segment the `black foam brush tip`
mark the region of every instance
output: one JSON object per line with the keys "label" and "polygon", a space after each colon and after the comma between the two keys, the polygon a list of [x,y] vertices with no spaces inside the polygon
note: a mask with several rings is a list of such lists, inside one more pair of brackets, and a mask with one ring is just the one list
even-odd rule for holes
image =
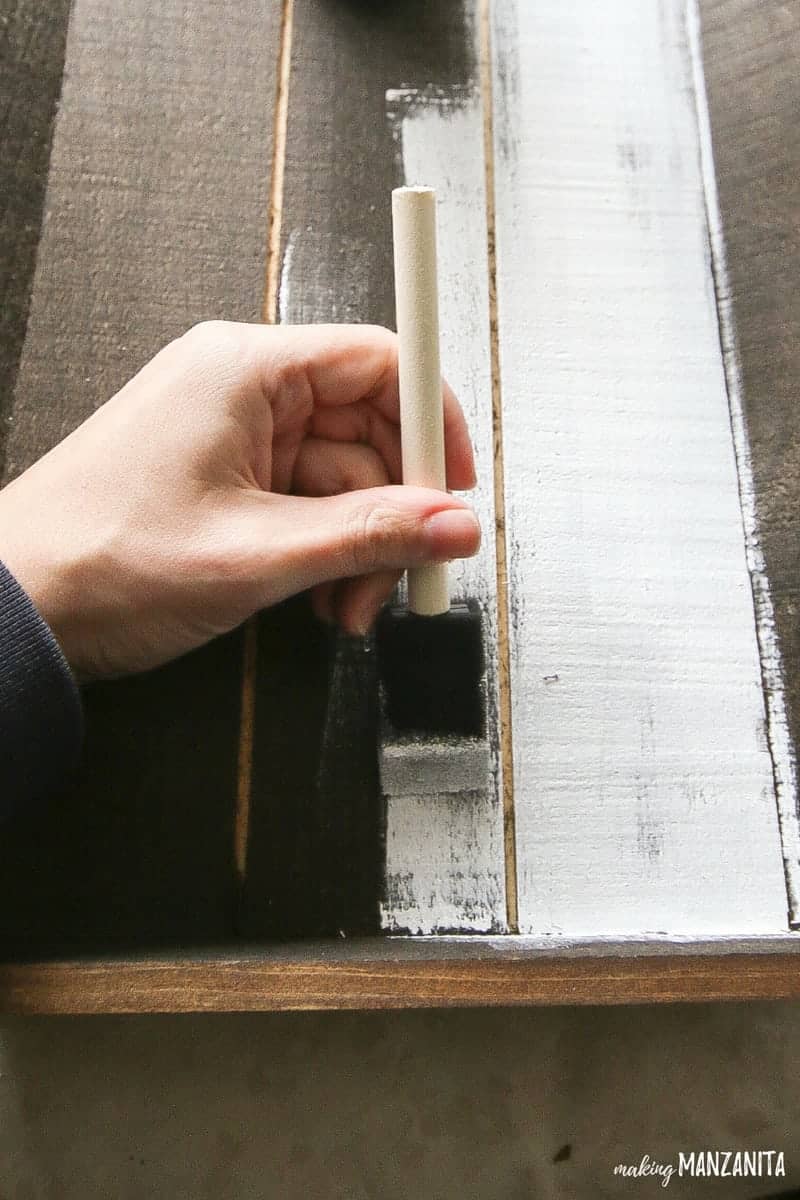
{"label": "black foam brush tip", "polygon": [[382,687],[386,719],[399,735],[431,735],[480,738],[485,736],[485,705],[483,683],[485,667],[480,610],[474,602],[454,604],[447,613],[431,617],[416,615],[401,607],[386,607],[379,618],[376,629],[376,644],[379,677]]}

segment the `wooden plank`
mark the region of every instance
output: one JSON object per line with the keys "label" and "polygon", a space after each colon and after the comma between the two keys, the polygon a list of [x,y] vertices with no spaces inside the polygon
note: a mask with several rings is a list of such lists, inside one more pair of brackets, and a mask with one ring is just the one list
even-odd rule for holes
{"label": "wooden plank", "polygon": [[[299,596],[260,616],[255,681],[256,697],[249,842],[239,925],[244,937],[292,937],[337,935],[337,927],[348,933],[362,932],[376,906],[376,889],[365,907],[353,905],[347,884],[357,881],[336,854],[349,826],[360,849],[369,833],[363,810],[354,815],[352,807],[365,797],[343,786],[340,807],[324,805],[318,784],[323,749],[330,671],[331,636],[313,617],[306,598]],[[358,872],[375,872],[376,849]],[[333,909],[326,908],[324,901],[333,894],[337,901]]]}
{"label": "wooden plank", "polygon": [[[410,120],[454,121],[478,155],[471,164],[459,149],[458,174],[443,175],[439,163],[424,162],[450,197],[442,225],[446,299],[444,367],[476,416],[482,465],[491,489],[490,386],[488,381],[485,252],[479,110],[475,97],[475,30],[461,6],[430,6],[418,0],[399,6],[357,4],[334,9],[322,0],[297,0],[294,8],[292,73],[283,216],[285,246],[279,303],[281,321],[368,321],[392,325],[394,316],[390,206],[390,188],[403,181],[401,156],[411,152],[413,140],[395,141]],[[269,614],[262,618],[253,765],[253,797],[243,926],[250,935],[298,932],[314,912],[332,933],[377,928],[378,891],[364,886],[381,851],[381,803],[376,778],[366,758],[348,775],[323,762],[323,724],[337,720],[321,690],[328,685],[329,667],[311,617],[296,607],[291,614]],[[502,819],[495,794],[482,807],[432,802],[389,812],[386,832],[388,861],[382,920],[389,928],[499,928],[504,920]],[[354,728],[375,729],[364,701],[371,685],[352,656],[343,667],[347,648],[338,644],[341,686],[331,691],[331,703],[355,720]],[[288,671],[301,644],[306,684],[295,689],[291,709],[274,681]],[[488,596],[493,521],[488,503],[481,598]],[[457,229],[469,236],[470,255],[462,252],[463,283],[456,275]],[[277,739],[285,747],[280,756],[283,795],[273,783]],[[487,602],[487,642],[494,640],[490,598]],[[342,63],[359,63],[358,71],[342,70]],[[373,733],[354,742],[364,748]],[[466,303],[460,312],[457,287]]]}
{"label": "wooden plank", "polygon": [[[441,347],[443,371],[462,402],[472,437],[479,484],[470,498],[481,521],[484,536],[479,555],[451,566],[451,585],[454,598],[478,601],[482,616],[489,703],[490,776],[483,787],[465,795],[387,797],[386,892],[381,909],[384,928],[425,934],[451,930],[498,931],[506,927],[498,678],[498,651],[491,370],[489,344],[489,291],[481,97],[473,80],[463,88],[388,89],[386,95],[389,121],[402,157],[403,183],[426,183],[437,190]],[[474,18],[468,30],[475,48],[477,35]]]}
{"label": "wooden plank", "polygon": [[800,736],[800,624],[797,619],[800,590],[800,471],[797,458],[800,430],[797,384],[800,377],[800,320],[796,284],[800,264],[797,223],[800,206],[800,128],[797,121],[797,63],[800,56],[800,8],[773,0],[701,0],[703,47],[716,176],[720,244],[724,243],[724,262],[717,254],[717,283],[722,317],[729,387],[738,406],[746,453],[745,474],[749,548],[757,603],[765,679],[768,689],[769,735],[774,761],[793,924],[800,918],[800,888],[797,819],[798,797],[795,747]]}
{"label": "wooden plank", "polygon": [[[275,71],[276,77],[273,119],[264,290],[261,317],[266,324],[275,324],[277,320],[277,300],[280,270],[282,217],[293,19],[293,0],[282,0]],[[258,619],[255,613],[244,625],[243,636],[242,683],[236,805],[234,821],[234,857],[239,893],[237,904],[237,929],[241,927],[241,902],[244,896],[250,828],[256,687],[258,660]]]}
{"label": "wooden plank", "polygon": [[574,3],[529,6],[498,0],[494,23],[498,291],[512,628],[511,657],[520,931],[546,933],[751,932],[786,928],[787,905],[753,609],[711,271],[691,56],[683,0],[654,5]]}
{"label": "wooden plank", "polygon": [[[202,318],[258,319],[262,298],[273,83],[269,62],[277,47],[278,8],[249,0],[232,11],[198,0],[125,7],[103,0],[76,0],[69,31],[64,89],[56,127],[28,331],[17,381],[7,451],[8,477],[19,472],[96,408],[165,342]],[[43,813],[27,814],[4,834],[0,855],[0,928],[6,953],[16,944],[125,944],[222,937],[232,931],[234,892],[232,835],[239,703],[240,639],[236,635],[151,675],[87,690],[87,755],[76,785]]]}
{"label": "wooden plank", "polygon": [[[312,617],[305,597],[298,597],[261,616],[253,631],[252,671],[245,678],[245,707],[252,705],[252,720],[241,748],[251,756],[246,770],[240,773],[240,806],[246,794],[248,837],[238,925],[242,932],[281,937],[338,936],[375,930],[379,881],[380,812],[376,800],[376,696],[364,640],[329,636]],[[284,0],[283,8],[264,320],[278,320],[289,107],[293,76],[294,0]],[[262,799],[256,802],[256,822],[251,821],[254,793]],[[350,701],[346,706],[337,701],[343,689]]]}
{"label": "wooden plank", "polygon": [[332,1009],[385,1009],[558,1004],[611,1004],[788,998],[800,997],[800,947],[794,937],[685,943],[668,942],[562,943],[558,939],[438,937],[433,940],[382,938],[244,951],[236,955],[212,955],[175,960],[153,959],[22,963],[0,966],[0,1011],[25,1014],[44,1013],[255,1011]]}
{"label": "wooden plank", "polygon": [[3,150],[0,160],[0,472],[2,467],[10,404],[25,334],[45,192],[53,121],[60,91],[70,0],[58,0],[44,7],[35,0],[17,0],[11,5],[3,4],[0,22],[0,138]]}

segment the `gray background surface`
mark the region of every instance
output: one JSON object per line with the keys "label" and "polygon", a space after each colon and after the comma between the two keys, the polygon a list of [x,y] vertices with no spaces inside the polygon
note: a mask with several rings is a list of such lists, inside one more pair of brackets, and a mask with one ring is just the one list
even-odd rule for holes
{"label": "gray background surface", "polygon": [[[5,1018],[0,1025],[0,1196],[5,1200],[143,1200],[152,1196],[176,1200],[451,1200],[598,1200],[607,1197],[758,1197],[800,1186],[800,1082],[796,1069],[800,1037],[800,1006],[762,1003],[753,1005],[614,1009],[551,1009],[515,1011],[98,1018]],[[677,1162],[678,1150],[776,1147],[787,1152],[786,1180],[673,1180],[663,1191],[654,1179],[624,1180],[612,1174],[617,1162],[638,1162],[645,1153],[661,1163]]]}

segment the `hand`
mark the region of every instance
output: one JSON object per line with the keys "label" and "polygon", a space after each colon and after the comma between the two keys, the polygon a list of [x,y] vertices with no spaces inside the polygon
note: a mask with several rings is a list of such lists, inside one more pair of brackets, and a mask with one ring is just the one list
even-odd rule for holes
{"label": "hand", "polygon": [[[469,507],[450,494],[399,486],[401,471],[395,336],[383,328],[363,326],[277,327],[216,322],[199,325],[161,351],[121,391],[36,464],[0,492],[0,555],[55,633],[72,668],[82,680],[149,669],[230,630],[258,610],[311,587],[316,613],[354,633],[365,633],[405,567],[475,554],[480,538],[477,520]],[[465,490],[474,484],[474,464],[465,420],[454,397],[444,386],[448,487]]]}

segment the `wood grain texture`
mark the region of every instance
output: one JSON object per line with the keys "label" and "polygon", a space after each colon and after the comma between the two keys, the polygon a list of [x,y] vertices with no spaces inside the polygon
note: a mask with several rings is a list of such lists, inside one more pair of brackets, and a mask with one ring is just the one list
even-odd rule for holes
{"label": "wood grain texture", "polygon": [[[277,52],[275,66],[274,110],[273,117],[264,291],[261,315],[266,324],[275,324],[277,320],[277,302],[280,274],[282,218],[293,22],[293,0],[281,0]],[[258,664],[258,617],[254,615],[246,622],[243,632],[242,680],[236,803],[234,826],[234,854],[240,901],[243,897],[249,844],[255,716],[256,684]],[[237,906],[237,929],[241,920],[241,902]]]}
{"label": "wood grain texture", "polygon": [[0,473],[2,468],[10,405],[25,334],[46,185],[53,121],[60,92],[70,0],[56,0],[44,7],[36,0],[2,0],[0,7],[0,247]]}
{"label": "wood grain texture", "polygon": [[[426,934],[438,931],[499,931],[506,928],[501,766],[499,748],[498,655],[491,366],[482,103],[475,82],[460,87],[387,90],[388,117],[401,155],[404,183],[424,183],[436,188],[438,203],[438,245],[442,368],[463,405],[471,434],[479,483],[469,498],[482,523],[483,539],[479,555],[450,566],[451,594],[455,600],[475,600],[480,608],[487,668],[488,730],[491,756],[489,773],[469,794],[387,796],[386,889],[381,911],[384,928]],[[466,34],[477,50],[475,11],[470,8]]]}
{"label": "wood grain texture", "polygon": [[[279,302],[281,322],[360,321],[394,324],[390,192],[404,180],[397,122],[387,120],[387,90],[432,88],[438,105],[472,87],[475,77],[474,30],[462,3],[433,7],[418,0],[398,6],[299,0],[294,7],[292,67],[283,214],[284,253]],[[309,613],[299,607],[291,617],[292,641],[275,613],[262,617],[258,678],[248,879],[245,890],[244,927],[251,934],[275,935],[310,931],[298,914],[322,913],[331,933],[377,928],[377,889],[370,904],[365,884],[382,854],[383,815],[377,780],[365,758],[375,747],[362,746],[350,782],[331,756],[331,739],[323,762],[323,723],[338,723],[323,690],[329,678],[325,647]],[[503,919],[501,820],[463,803],[436,806],[428,800],[412,821],[394,824],[390,813],[386,830],[389,858],[383,919],[393,928],[496,928]],[[471,331],[480,325],[480,293],[469,274],[463,295],[468,298],[453,342],[443,324],[444,371],[454,371],[456,387],[467,377],[466,401],[491,411],[491,386],[472,374],[488,338],[488,320],[461,362],[465,322]],[[330,695],[330,704],[354,716],[356,729],[374,728],[365,698],[371,685],[351,653],[342,688]],[[477,157],[467,178],[439,173],[433,184],[474,188],[482,184],[480,121],[474,106],[466,128],[469,147],[477,130]],[[290,671],[299,642],[305,680],[290,709],[274,681]],[[450,318],[461,288],[454,265],[456,227],[448,235],[445,221],[439,234],[452,237],[445,265]],[[282,796],[271,777],[275,739],[299,749],[281,755],[281,776],[289,790]],[[341,665],[353,649],[340,644],[335,652]],[[322,894],[338,895],[337,905],[322,902]],[[461,108],[452,115],[462,133]],[[466,231],[474,247],[474,225]],[[457,139],[450,148],[462,156]],[[486,270],[478,258],[474,270]]]}
{"label": "wood grain texture", "polygon": [[363,639],[338,638],[313,618],[306,597],[298,597],[262,615],[259,622],[252,802],[246,876],[242,896],[240,927],[244,936],[282,938],[368,933],[377,930],[381,831],[375,746],[377,713],[371,654],[367,658]]}
{"label": "wood grain texture", "polygon": [[24,963],[0,966],[0,1011],[12,1013],[179,1012],[502,1006],[544,1004],[620,1004],[800,997],[800,957],[796,940],[765,939],[748,942],[648,943],[555,944],[557,938],[539,942],[523,938],[437,938],[432,942],[425,939],[390,939],[302,945],[196,958]]}
{"label": "wood grain texture", "polygon": [[[14,476],[114,392],[166,342],[205,318],[258,319],[262,302],[272,83],[262,66],[260,46],[275,46],[271,12],[256,0],[224,16],[209,2],[138,6],[122,14],[110,0],[77,0],[71,21],[64,84],[51,161],[45,213],[28,330],[9,434],[7,476]],[[226,73],[226,86],[220,89],[210,63]]]}
{"label": "wood grain texture", "polygon": [[797,781],[795,749],[800,735],[800,414],[796,393],[800,376],[800,305],[796,296],[800,264],[800,127],[797,120],[799,98],[797,64],[800,53],[800,7],[772,0],[700,0],[702,39],[721,228],[725,249],[725,273],[717,282],[721,305],[730,318],[733,336],[726,355],[729,374],[740,392],[754,497],[754,558],[766,581],[767,618],[773,616],[777,644],[766,644],[767,685],[779,688],[781,705],[772,715],[770,735],[776,750],[776,781],[783,804],[784,847],[793,918],[797,922],[800,890],[797,837]]}
{"label": "wood grain texture", "polygon": [[37,948],[40,953],[102,952],[118,947],[190,945],[210,939],[232,936],[235,899],[231,834],[235,752],[238,716],[235,667],[241,649],[238,635],[215,641],[207,651],[124,683],[101,683],[85,690],[86,740],[83,762],[75,780],[47,803],[22,812],[4,826],[0,846],[0,958],[10,958]]}
{"label": "wood grain texture", "polygon": [[[18,473],[93,411],[165,342],[204,317],[258,319],[262,300],[273,81],[269,63],[277,47],[277,8],[254,0],[227,11],[205,0],[120,7],[109,0],[76,0],[69,29],[64,86],[55,134],[28,328],[15,391],[7,445],[7,478]],[[0,855],[0,933],[7,953],[17,944],[124,945],[228,936],[232,930],[234,884],[232,834],[241,653],[238,634],[149,676],[86,690],[87,754],[77,782],[44,812],[27,814],[4,834]]]}
{"label": "wood grain texture", "polygon": [[690,48],[683,0],[653,6],[622,3],[527,6],[504,0],[495,6],[495,59],[498,293],[512,627],[511,655],[520,929],[524,932],[602,933],[771,931],[786,928],[787,905],[753,609],[711,270]]}
{"label": "wood grain texture", "polygon": [[481,96],[483,111],[484,163],[487,239],[491,379],[493,422],[493,449],[498,669],[497,687],[498,705],[498,755],[502,777],[499,791],[502,803],[505,870],[506,918],[508,931],[517,934],[519,930],[516,835],[516,816],[514,804],[513,734],[512,724],[508,587],[508,552],[506,531],[505,471],[502,406],[502,388],[498,322],[496,238],[497,218],[495,158],[495,100],[492,55],[492,0],[478,0]]}
{"label": "wood grain texture", "polygon": [[[797,944],[792,937],[691,943],[653,937],[631,944],[600,940],[560,945],[557,939],[375,939],[191,958],[17,962],[0,967],[0,1010],[21,1012],[181,1011],[705,1000],[800,995]],[[205,807],[230,790],[229,758],[209,774],[204,749],[218,737],[217,713],[205,703],[210,681],[225,676],[234,649],[219,643],[218,657],[170,667],[162,678],[123,685],[107,685],[90,695],[90,779],[43,823],[32,813],[1,851],[0,905],[9,922],[2,935],[4,954],[63,954],[65,945],[132,944],[143,939],[190,942],[229,929],[229,863],[220,886],[217,827],[204,824]],[[797,145],[795,71],[800,21],[794,7],[769,0],[701,0],[712,129],[763,552],[772,587],[792,731],[800,720],[796,626],[798,486],[795,451],[800,410],[793,401],[797,371]],[[380,193],[398,179],[400,165],[363,151],[353,159],[341,155],[354,124],[366,149],[385,120],[385,65],[346,85],[353,90],[339,113],[326,55],[360,52],[363,61],[389,55],[375,31],[383,31],[404,56],[400,81],[414,88],[452,69],[435,38],[411,46],[424,20],[453,21],[457,44],[463,12],[429,15],[413,5],[416,27],[405,28],[406,12],[375,12],[367,4],[347,3],[322,22],[325,5],[310,9],[299,0],[301,20],[309,14],[317,33],[303,61],[310,93],[323,77],[321,117],[308,96],[309,128],[336,132],[329,151],[308,132],[295,151],[296,189],[313,188],[320,158],[342,187],[378,168]],[[309,623],[300,601],[295,614],[278,613],[259,668],[272,693],[260,710],[285,719],[287,702],[279,671],[290,667],[286,637],[306,646],[311,681],[290,702],[300,713],[283,760],[306,772],[300,788],[309,804],[294,824],[295,841],[274,842],[270,859],[257,858],[257,905],[288,912],[321,854],[304,855],[303,837],[316,830],[328,851],[324,821],[316,826],[314,771],[323,758],[329,672],[347,673],[347,662],[330,659],[327,639]],[[367,201],[359,227],[351,210],[318,220],[326,196],[308,201],[308,223],[287,231],[281,306],[310,320],[322,294],[324,316],[392,321],[387,300],[388,213]],[[96,378],[81,387],[71,378],[72,410],[52,413],[42,404],[42,447],[104,397],[103,372],[126,374],[124,358],[94,333],[87,341],[100,347]],[[185,877],[176,837],[197,817],[210,859],[195,858]],[[297,794],[279,771],[271,781],[264,769],[258,803],[290,807]],[[177,785],[178,812],[152,803],[167,788],[173,753],[187,770]],[[522,84],[510,56],[495,79],[500,102]],[[341,287],[340,261],[359,246],[364,270]],[[188,902],[175,886],[199,869],[205,884]],[[261,724],[259,746],[264,757],[286,726]],[[448,86],[460,86],[473,75],[456,53]],[[313,898],[317,917],[328,887],[342,887],[342,874],[334,871]],[[18,466],[38,450],[33,433],[23,436]],[[193,279],[187,274],[176,291],[191,308]],[[506,128],[498,127],[499,162],[511,148]],[[143,360],[151,351],[137,325],[134,335]],[[592,862],[583,885],[596,903]],[[370,884],[355,908],[362,913],[375,893]],[[113,795],[98,790],[110,777],[122,781]],[[358,793],[369,812],[374,783]],[[236,708],[223,718],[225,746],[233,740],[228,723]],[[226,64],[243,51],[236,49],[223,41]],[[80,253],[94,245],[87,223]],[[306,741],[299,733],[304,714],[311,717]],[[47,271],[65,270],[54,251]],[[634,175],[629,142],[620,153]],[[177,705],[184,707],[180,730],[173,725]],[[127,125],[135,105],[113,119]],[[143,133],[142,161],[154,153]],[[260,855],[271,827],[261,824]],[[64,289],[37,277],[36,288]],[[727,863],[732,878],[739,883],[737,862]],[[275,887],[266,867],[282,872]],[[576,826],[571,846],[587,835]],[[40,435],[31,413],[22,419]],[[146,171],[136,185],[146,191]]]}

